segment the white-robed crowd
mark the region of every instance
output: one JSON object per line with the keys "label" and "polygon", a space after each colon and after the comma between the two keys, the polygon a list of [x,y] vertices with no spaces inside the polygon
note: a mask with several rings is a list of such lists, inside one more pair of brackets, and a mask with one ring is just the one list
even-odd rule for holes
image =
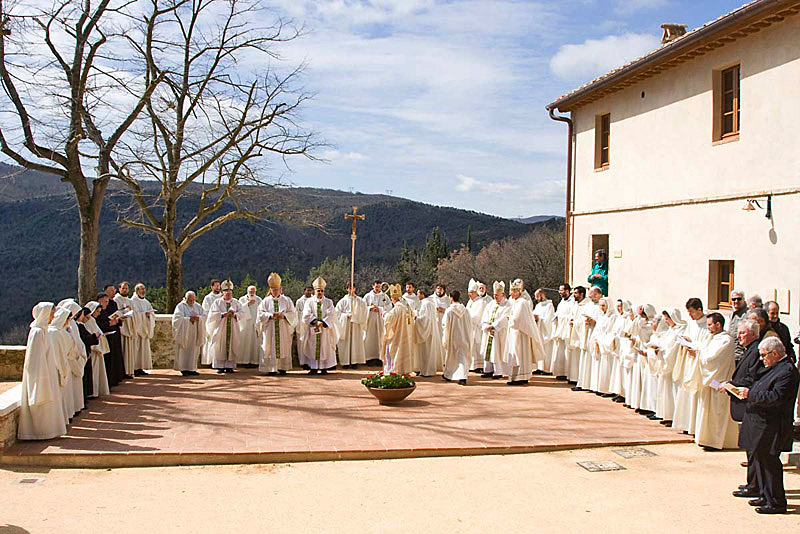
{"label": "white-robed crowd", "polygon": [[[404,287],[377,282],[362,298],[351,288],[337,304],[325,296],[326,281],[318,277],[295,303],[283,293],[279,274],[273,272],[268,279],[269,293],[262,299],[251,285],[244,296],[235,300],[231,281],[212,281],[211,290],[200,305],[190,290],[173,311],[174,369],[185,375],[198,375],[198,362],[211,365],[219,374],[233,373],[238,364],[258,365],[259,374],[284,375],[293,368],[293,347],[295,343],[300,365],[311,374],[324,374],[340,365],[347,369],[368,363],[382,366],[385,373],[415,374],[428,377],[440,372],[444,380],[466,385],[470,370],[487,379],[506,379],[509,386],[527,385],[533,374],[547,374],[574,384],[573,389],[596,392],[693,436],[699,445],[716,449],[736,446],[738,426],[731,420],[724,385],[731,379],[741,347],[726,329],[723,315],[704,313],[699,299],[689,299],[686,320],[676,307],[657,312],[653,305],[605,298],[599,287],[559,287],[560,301],[555,307],[541,288],[531,298],[520,279],[511,282],[507,298],[505,282],[494,281],[490,297],[483,283],[471,279],[465,303],[456,289],[448,294],[441,283],[430,296],[410,282]],[[102,296],[82,307],[71,298],[58,304],[40,303],[34,307],[23,376],[22,409],[19,428],[19,439],[49,439],[63,434],[72,416],[84,407],[84,398],[107,394],[114,380],[103,364],[112,348],[107,339],[120,330],[125,377],[145,374],[152,366],[150,347],[156,317],[140,283],[133,297],[116,293],[110,309]],[[754,321],[742,321],[741,312],[733,319],[751,329],[762,321],[759,340],[770,333],[767,313],[751,309]],[[94,320],[105,312],[104,331]]]}
{"label": "white-robed crowd", "polygon": [[19,439],[30,440],[50,439],[64,434],[73,417],[84,409],[88,400],[110,394],[110,388],[134,374],[140,375],[153,366],[149,343],[154,331],[154,311],[145,297],[145,288],[141,283],[136,286],[136,294],[131,298],[127,297],[128,283],[122,282],[120,295],[113,286],[82,306],[74,298],[65,299],[58,303],[40,302],[33,307],[23,370],[18,435]]}

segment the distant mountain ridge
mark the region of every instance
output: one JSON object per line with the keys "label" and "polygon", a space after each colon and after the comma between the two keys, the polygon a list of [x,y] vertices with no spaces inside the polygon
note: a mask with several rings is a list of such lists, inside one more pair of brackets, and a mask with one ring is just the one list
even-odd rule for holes
{"label": "distant mountain ridge", "polygon": [[[289,270],[304,279],[310,268],[319,265],[327,257],[350,256],[350,223],[342,217],[354,204],[368,218],[358,229],[357,260],[360,264],[377,263],[392,265],[398,260],[402,246],[421,248],[429,231],[438,225],[452,250],[468,242],[468,233],[474,250],[494,241],[531,232],[536,226],[466,210],[435,206],[387,195],[371,195],[316,188],[291,188],[296,200],[321,212],[323,228],[299,227],[274,219],[252,224],[245,221],[234,221],[199,237],[184,254],[184,286],[201,287],[212,277],[230,277],[236,282],[248,274],[262,282],[270,272]],[[30,308],[39,300],[58,300],[75,293],[79,246],[79,223],[71,186],[48,174],[24,170],[0,163],[0,263],[3,267],[4,283],[0,288],[0,295],[8,305],[0,320],[0,333],[11,325],[30,322]],[[165,281],[165,260],[154,236],[118,226],[113,208],[106,206],[102,212],[98,261],[98,285],[126,279],[161,287]],[[179,205],[180,219],[193,212],[196,196],[190,196]],[[542,226],[553,229],[553,222],[545,221]]]}
{"label": "distant mountain ridge", "polygon": [[536,216],[524,217],[520,217],[510,219],[523,224],[535,224],[554,219],[564,219],[564,216],[550,215],[534,215]]}

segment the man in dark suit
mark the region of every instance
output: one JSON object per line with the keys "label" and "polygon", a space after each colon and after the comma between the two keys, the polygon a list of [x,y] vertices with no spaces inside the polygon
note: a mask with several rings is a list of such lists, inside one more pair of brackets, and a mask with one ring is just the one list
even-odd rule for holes
{"label": "man in dark suit", "polygon": [[[766,371],[758,351],[760,328],[756,321],[749,319],[744,319],[739,322],[736,334],[738,342],[744,349],[742,358],[738,361],[730,383],[738,387],[751,387]],[[760,496],[755,472],[754,463],[748,451],[747,458],[747,484],[740,486],[738,490],[733,492],[733,496],[749,498]],[[742,423],[747,403],[745,399],[739,399],[733,395],[730,395],[730,409],[732,420]],[[721,392],[725,391],[724,384],[717,388]]]}
{"label": "man in dark suit", "polygon": [[780,308],[776,301],[768,301],[765,306],[765,311],[767,312],[772,329],[776,332],[783,343],[789,357],[794,363],[797,360],[794,349],[789,329],[785,324],[780,321]]}
{"label": "man in dark suit", "polygon": [[800,383],[800,373],[786,354],[785,348],[781,340],[776,336],[763,340],[759,345],[760,357],[767,371],[749,388],[740,388],[742,395],[747,401],[745,413],[739,438],[739,446],[748,451],[753,461],[760,497],[749,502],[761,514],[785,514],[787,503],[783,483],[783,472],[780,453],[792,450],[794,405]]}

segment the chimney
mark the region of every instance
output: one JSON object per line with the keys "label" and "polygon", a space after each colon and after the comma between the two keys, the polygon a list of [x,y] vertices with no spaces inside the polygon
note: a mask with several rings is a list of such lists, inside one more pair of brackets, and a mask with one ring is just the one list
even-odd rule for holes
{"label": "chimney", "polygon": [[663,33],[661,41],[662,44],[667,44],[679,38],[687,33],[686,29],[688,25],[682,24],[662,24],[661,27],[663,29]]}

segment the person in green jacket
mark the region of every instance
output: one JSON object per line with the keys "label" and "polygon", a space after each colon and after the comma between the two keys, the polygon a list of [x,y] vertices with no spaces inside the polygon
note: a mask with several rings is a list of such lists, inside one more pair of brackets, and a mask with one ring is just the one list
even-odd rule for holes
{"label": "person in green jacket", "polygon": [[608,296],[608,266],[607,251],[600,249],[595,252],[595,262],[592,271],[587,280],[590,285],[596,286],[601,289],[603,296]]}

